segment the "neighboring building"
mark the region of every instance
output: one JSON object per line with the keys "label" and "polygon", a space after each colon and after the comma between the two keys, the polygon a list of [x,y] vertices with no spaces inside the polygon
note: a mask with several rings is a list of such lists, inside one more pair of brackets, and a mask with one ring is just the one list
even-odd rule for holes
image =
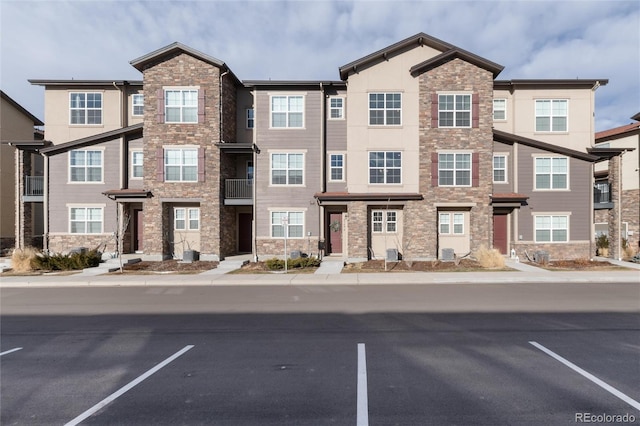
{"label": "neighboring building", "polygon": [[627,125],[596,133],[595,138],[595,149],[591,152],[597,152],[604,156],[610,156],[611,160],[596,163],[595,174],[594,198],[595,214],[595,234],[608,234],[610,241],[610,256],[617,258],[622,257],[621,248],[625,238],[628,245],[637,252],[640,248],[640,112],[630,118],[635,121]]}
{"label": "neighboring building", "polygon": [[47,136],[55,145],[41,150],[48,162],[47,248],[61,252],[80,245],[116,250],[113,234],[122,222],[128,223],[122,249],[159,257],[181,257],[185,249],[197,250],[203,258],[217,259],[236,253],[251,253],[260,258],[282,255],[286,249],[316,254],[321,246],[325,253],[353,260],[400,255],[407,259],[433,259],[464,255],[482,245],[497,247],[504,254],[514,250],[521,256],[544,250],[553,258],[590,257],[593,249],[593,165],[601,157],[586,151],[593,146],[594,91],[608,80],[494,80],[504,67],[421,32],[339,68],[339,81],[240,81],[224,62],[176,42],[130,62],[144,75],[140,82],[29,80],[45,87]]}
{"label": "neighboring building", "polygon": [[[43,162],[39,155],[32,155],[33,151],[30,147],[42,146],[42,134],[36,131],[35,126],[41,126],[45,124],[29,112],[10,97],[5,92],[0,90],[0,198],[2,202],[0,206],[0,251],[3,252],[16,246],[32,245],[41,247],[43,230],[42,225],[43,212],[41,203],[34,203],[27,198],[32,194],[42,191]],[[17,150],[13,146],[23,147]],[[27,187],[23,186],[26,180]],[[26,237],[24,232],[26,226]]]}

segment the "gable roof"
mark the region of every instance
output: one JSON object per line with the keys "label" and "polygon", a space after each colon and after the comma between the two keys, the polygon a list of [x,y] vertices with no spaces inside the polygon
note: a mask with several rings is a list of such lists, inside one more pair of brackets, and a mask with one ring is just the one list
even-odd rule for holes
{"label": "gable roof", "polygon": [[34,126],[40,126],[44,125],[44,123],[28,111],[9,96],[5,92],[0,89],[0,97],[6,101],[33,122]]}
{"label": "gable roof", "polygon": [[[349,63],[339,68],[340,78],[345,80],[360,68],[368,67],[380,62],[388,60],[388,58],[420,46],[427,46],[445,53],[449,53],[478,65],[481,64],[484,69],[486,67],[494,73],[494,78],[504,68],[499,65],[458,47],[421,32],[413,36],[407,38],[375,52],[366,56]],[[424,63],[417,66],[424,66]],[[442,55],[438,55],[437,58]]]}
{"label": "gable roof", "polygon": [[636,122],[630,124],[599,132],[595,133],[595,139],[596,143],[604,142],[610,140],[628,136],[635,134],[640,134],[640,122]]}
{"label": "gable roof", "polygon": [[599,156],[594,155],[587,153],[578,151],[552,144],[501,131],[499,130],[493,129],[493,137],[494,141],[501,142],[509,144],[518,143],[546,151],[560,154],[586,161],[593,162],[600,160]]}
{"label": "gable roof", "polygon": [[488,71],[492,72],[494,78],[505,68],[500,65],[476,55],[458,48],[454,48],[414,66],[410,70],[410,72],[414,77],[426,71],[437,67],[453,59],[458,58],[484,69]]}
{"label": "gable roof", "polygon": [[143,123],[139,123],[134,125],[102,133],[56,145],[51,146],[40,150],[41,153],[47,155],[54,155],[74,149],[97,144],[115,139],[122,136],[130,136],[139,133],[142,137],[143,127]]}
{"label": "gable roof", "polygon": [[33,85],[48,86],[90,86],[94,87],[99,86],[142,86],[144,81],[138,80],[96,80],[52,79],[28,79],[27,81]]}

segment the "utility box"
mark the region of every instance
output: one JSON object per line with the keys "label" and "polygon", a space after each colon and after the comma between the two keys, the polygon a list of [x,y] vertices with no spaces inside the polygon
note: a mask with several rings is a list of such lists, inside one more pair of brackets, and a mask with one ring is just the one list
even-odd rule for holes
{"label": "utility box", "polygon": [[397,249],[387,249],[386,254],[386,260],[389,261],[397,262],[399,257]]}
{"label": "utility box", "polygon": [[301,251],[297,250],[293,250],[295,251],[291,251],[290,258],[293,259],[297,259],[301,257]]}
{"label": "utility box", "polygon": [[441,260],[446,261],[453,261],[455,257],[455,253],[454,249],[450,248],[443,248],[441,252]]}
{"label": "utility box", "polygon": [[541,264],[545,264],[549,262],[549,253],[546,251],[541,251],[543,250],[539,251],[534,252],[534,261],[537,263]]}

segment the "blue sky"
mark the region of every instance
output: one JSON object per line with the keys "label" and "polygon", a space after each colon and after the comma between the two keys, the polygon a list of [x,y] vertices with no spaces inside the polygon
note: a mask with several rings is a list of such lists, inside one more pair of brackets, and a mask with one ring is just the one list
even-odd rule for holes
{"label": "blue sky", "polygon": [[240,79],[339,80],[338,67],[419,32],[424,32],[505,66],[498,79],[545,78],[609,79],[610,83],[596,91],[596,131],[631,123],[630,117],[640,111],[640,8],[637,0],[625,1],[401,1],[184,1],[64,1],[0,0],[0,87],[12,98],[43,121],[44,88],[30,85],[26,79],[141,79],[142,75],[128,63],[132,60],[176,41],[226,62]]}

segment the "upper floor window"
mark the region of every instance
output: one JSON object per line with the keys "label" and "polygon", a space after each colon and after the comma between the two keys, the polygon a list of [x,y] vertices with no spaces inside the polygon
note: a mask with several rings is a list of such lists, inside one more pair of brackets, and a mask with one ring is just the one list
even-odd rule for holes
{"label": "upper floor window", "polygon": [[92,92],[72,92],[70,95],[70,124],[91,125],[98,125],[102,124],[102,93]]}
{"label": "upper floor window", "polygon": [[329,100],[330,106],[330,110],[329,119],[344,119],[344,98],[340,97],[330,97]]}
{"label": "upper floor window", "polygon": [[438,96],[438,111],[439,127],[459,127],[466,128],[471,127],[471,103],[472,99],[470,94],[442,94]]}
{"label": "upper floor window", "polygon": [[401,93],[369,93],[369,125],[385,125],[389,126],[394,125],[401,125],[401,118],[402,100]]}
{"label": "upper floor window", "polygon": [[507,183],[507,164],[506,159],[507,159],[506,155],[497,155],[497,154],[493,156],[493,183]]}
{"label": "upper floor window", "polygon": [[438,153],[438,186],[471,186],[472,157],[470,153]]}
{"label": "upper floor window", "polygon": [[164,174],[165,181],[184,182],[194,182],[198,181],[198,148],[169,148],[164,150]]}
{"label": "upper floor window", "polygon": [[144,112],[144,95],[140,94],[133,94],[132,99],[132,115],[135,116],[142,116]]}
{"label": "upper floor window", "polygon": [[301,153],[273,153],[271,156],[271,185],[303,185],[304,165],[304,155]]}
{"label": "upper floor window", "polygon": [[304,96],[300,95],[289,95],[285,96],[271,96],[271,127],[276,128],[302,128],[304,124]]}
{"label": "upper floor window", "polygon": [[497,121],[498,120],[506,120],[506,106],[507,100],[505,99],[494,99],[493,102],[493,119]]}
{"label": "upper floor window", "polygon": [[69,213],[69,231],[73,234],[99,234],[103,232],[103,207],[71,207]]}
{"label": "upper floor window", "polygon": [[254,110],[253,108],[249,108],[247,109],[246,110],[246,128],[249,129],[253,129],[255,125],[255,121]]}
{"label": "upper floor window", "polygon": [[402,169],[402,153],[398,151],[390,151],[388,152],[381,151],[377,152],[369,152],[369,184],[397,184],[401,183]]}
{"label": "upper floor window", "polygon": [[569,217],[565,215],[535,215],[535,242],[564,242],[568,241]]}
{"label": "upper floor window", "polygon": [[398,212],[395,210],[372,210],[372,231],[375,233],[397,233],[398,216]]}
{"label": "upper floor window", "polygon": [[568,159],[565,157],[535,157],[535,189],[568,189]]}
{"label": "upper floor window", "polygon": [[165,101],[165,123],[198,123],[198,90],[186,89],[167,89],[164,91]]}
{"label": "upper floor window", "polygon": [[131,178],[143,178],[144,174],[143,165],[143,151],[132,151],[131,164]]}
{"label": "upper floor window", "polygon": [[546,99],[537,99],[535,106],[535,131],[540,132],[566,132],[568,129],[568,100],[564,99],[556,99],[552,100]]}
{"label": "upper floor window", "polygon": [[174,210],[174,229],[186,231],[187,230],[198,230],[200,222],[200,208],[193,208],[175,207]]}
{"label": "upper floor window", "polygon": [[69,152],[69,162],[70,168],[69,172],[71,182],[102,182],[103,160],[103,150],[73,150]]}
{"label": "upper floor window", "polygon": [[284,238],[285,236],[288,238],[303,238],[304,234],[304,212],[300,211],[271,211],[271,236],[275,238]]}
{"label": "upper floor window", "polygon": [[344,154],[330,154],[330,181],[344,181]]}

